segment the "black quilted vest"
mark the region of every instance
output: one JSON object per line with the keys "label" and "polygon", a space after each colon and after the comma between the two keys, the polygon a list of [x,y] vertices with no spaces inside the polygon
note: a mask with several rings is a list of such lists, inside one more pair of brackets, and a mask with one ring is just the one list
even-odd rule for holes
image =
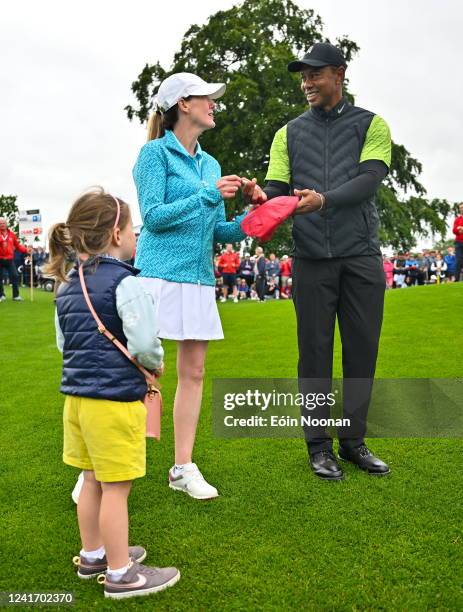
{"label": "black quilted vest", "polygon": [[[61,392],[68,395],[96,398],[124,402],[140,400],[145,395],[147,388],[145,378],[135,366],[104,336],[98,332],[95,321],[86,304],[81,288],[77,272],[75,269],[70,276],[70,281],[60,286],[56,300],[57,311],[61,329],[64,335],[63,368]],[[91,264],[85,266],[85,281],[90,298],[97,313],[106,327],[126,346],[127,340],[123,332],[122,321],[118,315],[116,305],[116,288],[123,278],[137,274],[138,270],[118,260],[103,257],[98,259],[97,265]]]}
{"label": "black quilted vest", "polygon": [[[291,190],[310,188],[322,193],[338,187],[356,176],[358,172],[359,162],[366,135],[374,114],[366,110],[351,105],[344,99],[327,113],[317,109],[311,109],[287,124],[287,142],[291,174]],[[358,204],[334,208],[328,206],[319,213],[311,213],[294,217],[293,230],[294,249],[292,254],[297,257],[315,259],[364,255],[377,255],[381,253],[378,235],[379,218],[373,197]]]}

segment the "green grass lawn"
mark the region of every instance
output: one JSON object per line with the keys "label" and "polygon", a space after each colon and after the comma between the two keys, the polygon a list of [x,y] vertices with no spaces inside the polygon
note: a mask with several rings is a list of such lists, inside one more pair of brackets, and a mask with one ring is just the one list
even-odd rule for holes
{"label": "green grass lawn", "polygon": [[[148,475],[135,483],[130,501],[131,542],[148,547],[147,563],[178,566],[183,578],[175,587],[152,597],[115,602],[104,600],[100,584],[77,579],[70,559],[80,550],[75,508],[69,496],[78,472],[62,463],[62,397],[59,393],[60,356],[55,347],[53,320],[53,296],[37,290],[34,303],[0,303],[2,452],[0,591],[72,591],[76,598],[75,610],[143,609],[172,610],[463,610],[462,581],[462,487],[463,457],[461,440],[371,439],[371,448],[391,464],[392,476],[375,480],[347,464],[345,482],[329,483],[318,481],[309,471],[303,440],[216,440],[211,433],[211,379],[218,377],[294,377],[296,370],[297,353],[293,305],[287,302],[220,304],[226,340],[210,344],[203,408],[194,458],[208,479],[220,489],[221,497],[210,502],[198,502],[166,487],[173,454],[171,411],[175,382],[175,345],[166,341],[166,374],[163,380],[165,407],[162,442],[148,441]],[[456,377],[462,375],[461,331],[463,283],[388,292],[377,373],[383,377]],[[335,375],[340,375],[340,345],[336,338]]]}

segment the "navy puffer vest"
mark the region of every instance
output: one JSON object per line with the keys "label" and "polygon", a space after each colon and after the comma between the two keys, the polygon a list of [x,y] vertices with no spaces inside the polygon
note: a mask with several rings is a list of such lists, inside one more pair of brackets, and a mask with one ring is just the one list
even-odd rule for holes
{"label": "navy puffer vest", "polygon": [[[374,116],[372,112],[350,105],[344,98],[328,113],[315,109],[311,109],[287,124],[287,142],[291,173],[291,189],[313,189],[319,192],[325,192],[338,187],[357,176],[361,154],[368,129]],[[381,254],[378,236],[379,218],[373,197],[355,205],[340,207],[328,207],[320,212],[295,216],[293,226],[294,256],[313,259]]]}
{"label": "navy puffer vest", "polygon": [[[81,288],[77,270],[73,270],[70,275],[70,281],[60,286],[56,300],[57,311],[61,329],[64,335],[63,370],[61,392],[68,395],[94,398],[125,402],[143,399],[147,389],[145,378],[137,368],[104,336],[98,332],[95,321],[86,304]],[[85,265],[85,280],[89,295],[95,310],[105,326],[111,332],[126,346],[127,340],[123,332],[122,321],[118,315],[116,305],[116,288],[123,278],[138,274],[138,270],[129,265],[114,259],[101,257]]]}

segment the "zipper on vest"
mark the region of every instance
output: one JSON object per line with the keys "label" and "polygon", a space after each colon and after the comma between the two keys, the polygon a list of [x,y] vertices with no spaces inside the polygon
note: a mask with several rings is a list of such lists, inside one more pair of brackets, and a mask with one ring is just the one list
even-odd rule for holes
{"label": "zipper on vest", "polygon": [[324,183],[323,187],[324,191],[328,191],[329,187],[328,182],[328,148],[329,138],[329,119],[326,119],[325,122],[324,156]]}
{"label": "zipper on vest", "polygon": [[[329,191],[329,169],[328,165],[329,143],[330,130],[329,129],[329,120],[328,117],[325,121],[324,165],[324,191]],[[330,259],[332,257],[331,242],[331,237],[329,220],[328,215],[325,214],[324,220],[325,222],[325,234],[327,251],[327,255]]]}

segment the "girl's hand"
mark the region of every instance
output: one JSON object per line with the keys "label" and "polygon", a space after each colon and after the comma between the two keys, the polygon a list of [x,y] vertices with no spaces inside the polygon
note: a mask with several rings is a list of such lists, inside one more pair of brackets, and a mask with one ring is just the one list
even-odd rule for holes
{"label": "girl's hand", "polygon": [[162,363],[160,367],[154,370],[154,374],[156,378],[157,378],[161,377],[164,373],[164,363]]}
{"label": "girl's hand", "polygon": [[224,199],[231,199],[235,197],[236,193],[241,186],[241,178],[236,175],[229,175],[221,177],[217,182],[216,187],[220,190],[221,194]]}

